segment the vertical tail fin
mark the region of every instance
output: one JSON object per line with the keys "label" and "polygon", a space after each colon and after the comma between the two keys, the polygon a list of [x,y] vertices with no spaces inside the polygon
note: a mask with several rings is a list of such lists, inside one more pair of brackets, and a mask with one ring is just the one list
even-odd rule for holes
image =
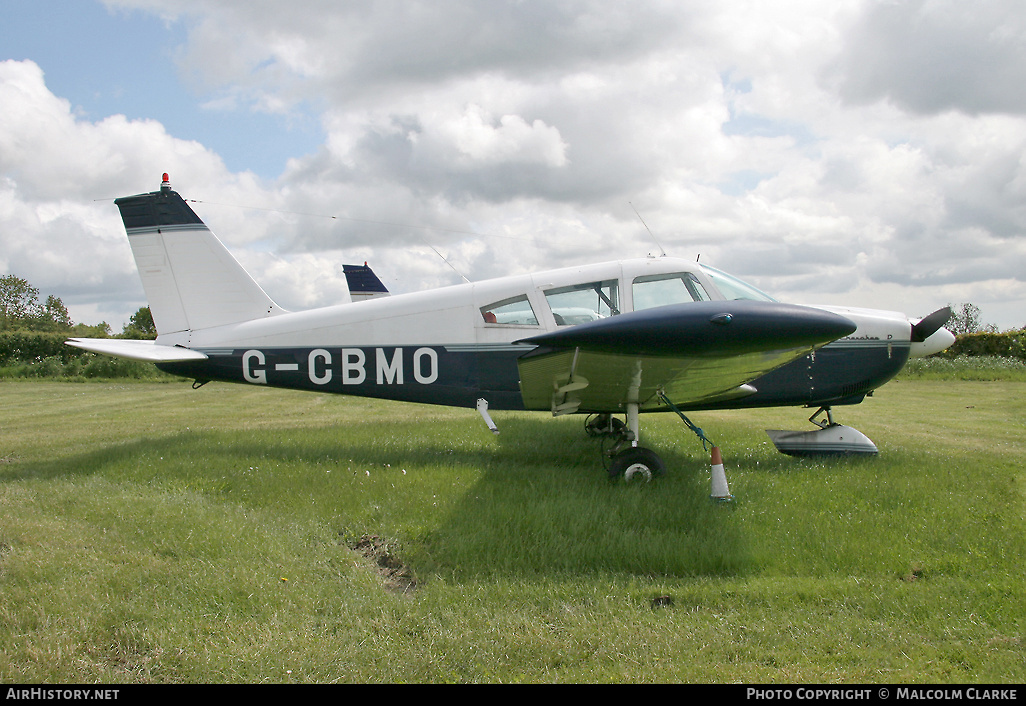
{"label": "vertical tail fin", "polygon": [[378,277],[366,263],[362,265],[343,265],[344,274],[347,279],[351,300],[355,302],[382,296],[388,296],[388,290]]}
{"label": "vertical tail fin", "polygon": [[170,188],[168,177],[165,173],[160,191],[116,199],[158,333],[162,335],[235,323],[284,313],[257,284],[181,197]]}

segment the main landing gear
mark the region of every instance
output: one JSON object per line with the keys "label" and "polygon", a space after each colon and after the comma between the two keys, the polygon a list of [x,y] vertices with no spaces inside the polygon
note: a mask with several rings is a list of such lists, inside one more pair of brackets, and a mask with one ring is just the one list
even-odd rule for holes
{"label": "main landing gear", "polygon": [[625,422],[607,413],[589,416],[584,427],[589,436],[611,440],[612,444],[609,449],[603,448],[602,454],[610,480],[616,480],[622,477],[627,482],[648,482],[654,477],[665,474],[665,465],[659,456],[650,449],[638,446],[638,420],[637,405],[628,405],[627,421]]}
{"label": "main landing gear", "polygon": [[[612,439],[612,446],[608,450],[603,448],[603,458],[608,460],[606,467],[610,479],[615,480],[621,477],[628,482],[639,480],[646,482],[665,473],[665,465],[661,458],[652,450],[638,445],[639,431],[639,405],[635,403],[627,403],[626,423],[607,413],[599,414],[588,418],[585,426],[587,434]],[[708,442],[701,429],[692,424],[688,418],[676,408],[664,394],[659,392],[660,399],[682,419],[685,423],[702,441],[704,447]]]}
{"label": "main landing gear", "polygon": [[[603,459],[608,461],[606,467],[610,481],[622,478],[628,482],[640,481],[646,482],[665,473],[665,465],[658,455],[651,450],[638,445],[638,404],[627,404],[626,423],[606,413],[590,416],[584,425],[587,435],[612,440],[610,449],[603,448]],[[734,499],[729,491],[719,450],[705,435],[703,431],[692,423],[661,391],[658,396],[668,408],[677,414],[686,425],[702,442],[704,448],[712,447],[711,497],[719,501],[730,501]]]}

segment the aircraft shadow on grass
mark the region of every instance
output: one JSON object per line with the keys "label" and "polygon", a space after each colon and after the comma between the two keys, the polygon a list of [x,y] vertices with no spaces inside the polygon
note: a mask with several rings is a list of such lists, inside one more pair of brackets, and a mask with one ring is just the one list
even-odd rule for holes
{"label": "aircraft shadow on grass", "polygon": [[[599,452],[600,441],[583,438],[576,424],[553,425],[543,420],[521,417],[503,420],[510,433],[453,443],[453,436],[442,433],[425,439],[423,426],[415,420],[382,424],[382,437],[396,442],[371,445],[346,442],[333,427],[214,431],[197,430],[140,439],[53,461],[8,464],[4,479],[77,479],[101,475],[112,483],[138,483],[157,488],[166,483],[169,492],[190,491],[288,516],[291,507],[315,502],[325,522],[335,522],[338,535],[388,534],[390,529],[361,518],[369,504],[387,508],[409,501],[396,494],[424,495],[429,488],[452,492],[436,511],[422,507],[424,532],[408,541],[415,546],[408,560],[416,570],[459,580],[496,576],[561,576],[609,574],[674,577],[739,575],[754,570],[749,538],[735,520],[738,506],[715,503],[701,490],[709,485],[709,460],[671,449],[666,455],[681,471],[642,486],[617,480],[596,483],[603,473],[585,459]],[[757,472],[770,473],[790,468],[786,458],[772,454]],[[545,438],[546,449],[531,441]],[[174,540],[162,535],[162,545]],[[458,418],[444,423],[460,425]]]}
{"label": "aircraft shadow on grass", "polygon": [[[736,519],[746,503],[723,505],[701,491],[710,485],[709,459],[673,449],[666,454],[680,471],[650,484],[628,484],[619,479],[595,483],[602,474],[588,458],[597,453],[602,441],[583,437],[576,424],[553,424],[519,415],[502,421],[509,433],[493,436],[482,430],[480,439],[447,433],[446,425],[461,426],[459,418],[434,422],[441,427],[428,437],[417,418],[380,424],[380,443],[351,443],[333,427],[185,431],[161,437],[147,437],[52,461],[7,463],[1,478],[7,481],[26,479],[79,479],[97,475],[116,483],[166,484],[170,493],[186,489],[216,498],[288,515],[291,506],[316,502],[316,513],[342,537],[389,533],[389,528],[364,518],[367,503],[388,509],[408,501],[397,494],[422,495],[439,483],[438,494],[450,492],[437,511],[422,508],[424,532],[411,540],[413,569],[460,580],[496,576],[560,576],[610,574],[671,577],[744,575],[757,569],[752,539]],[[746,468],[746,473],[768,474],[806,472],[809,466],[776,454],[760,454],[758,469]],[[816,466],[845,472],[866,459],[857,456],[813,461]]]}

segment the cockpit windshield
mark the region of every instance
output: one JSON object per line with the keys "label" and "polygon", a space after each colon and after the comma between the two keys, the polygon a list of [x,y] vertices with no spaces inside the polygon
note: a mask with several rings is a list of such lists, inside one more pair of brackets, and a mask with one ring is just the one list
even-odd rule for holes
{"label": "cockpit windshield", "polygon": [[698,301],[706,301],[711,298],[704,287],[695,275],[689,272],[649,275],[635,278],[633,284],[634,311],[672,304]]}
{"label": "cockpit windshield", "polygon": [[700,266],[726,300],[734,300],[776,301],[775,299],[747,283],[732,276],[706,265]]}

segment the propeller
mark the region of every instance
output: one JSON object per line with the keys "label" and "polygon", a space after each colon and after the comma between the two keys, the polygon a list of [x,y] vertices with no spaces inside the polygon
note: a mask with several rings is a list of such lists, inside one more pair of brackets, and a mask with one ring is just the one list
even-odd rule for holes
{"label": "propeller", "polygon": [[919,322],[912,325],[911,338],[911,342],[923,342],[947,323],[951,316],[952,312],[950,307],[945,307],[930,314],[919,321]]}

